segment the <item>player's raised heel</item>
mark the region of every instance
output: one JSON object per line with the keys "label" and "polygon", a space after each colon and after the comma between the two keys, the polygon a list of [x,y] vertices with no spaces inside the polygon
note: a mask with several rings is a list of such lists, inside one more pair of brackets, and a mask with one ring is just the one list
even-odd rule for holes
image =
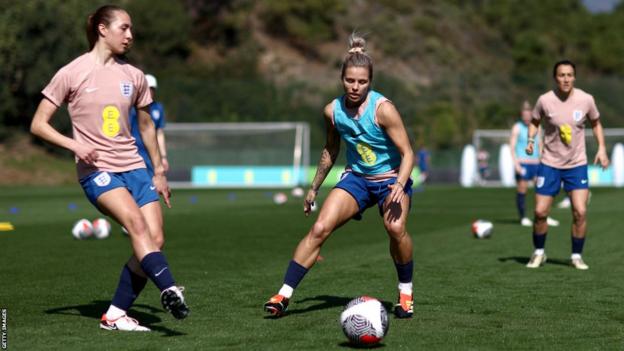
{"label": "player's raised heel", "polygon": [[400,293],[399,296],[399,300],[394,309],[394,313],[397,318],[402,319],[408,318],[412,318],[413,314],[413,295],[409,295]]}
{"label": "player's raised heel", "polygon": [[184,319],[189,315],[190,311],[185,301],[182,291],[184,291],[184,287],[173,286],[161,292],[161,302],[164,309],[168,311],[177,319]]}
{"label": "player's raised heel", "polygon": [[139,325],[138,321],[125,315],[121,317],[114,320],[109,320],[106,316],[106,314],[103,314],[99,325],[101,329],[112,331],[114,330],[121,331],[132,331],[147,332],[151,331],[149,328]]}
{"label": "player's raised heel", "polygon": [[544,254],[540,255],[536,254],[533,254],[529,262],[527,263],[526,267],[529,268],[538,268],[543,265],[546,261],[548,257]]}
{"label": "player's raised heel", "polygon": [[264,305],[264,310],[269,313],[277,317],[283,316],[286,312],[289,304],[289,299],[282,295],[276,294],[268,301]]}

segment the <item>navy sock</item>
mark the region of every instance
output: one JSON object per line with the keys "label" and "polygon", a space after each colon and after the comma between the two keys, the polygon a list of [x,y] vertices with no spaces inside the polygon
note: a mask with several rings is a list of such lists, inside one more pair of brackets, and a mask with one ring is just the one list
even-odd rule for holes
{"label": "navy sock", "polygon": [[132,305],[147,283],[147,278],[138,275],[132,272],[126,264],[122,270],[117,289],[113,298],[111,304],[120,309],[127,311]]}
{"label": "navy sock", "polygon": [[169,269],[165,256],[161,252],[158,251],[152,252],[146,255],[140,263],[142,269],[158,288],[161,292],[175,285],[175,282]]}
{"label": "navy sock", "polygon": [[284,284],[289,285],[291,288],[295,289],[308,271],[308,269],[294,261],[295,260],[291,260],[288,266],[285,276],[284,280]]}
{"label": "navy sock", "polygon": [[572,237],[572,253],[575,254],[581,254],[583,250],[585,240],[584,236],[583,238],[577,238],[573,236]]}
{"label": "navy sock", "polygon": [[400,283],[408,283],[412,282],[413,274],[413,260],[411,260],[407,263],[403,264],[395,262],[396,272],[397,270],[398,278]]}
{"label": "navy sock", "polygon": [[525,217],[525,202],[526,194],[524,193],[516,193],[516,203],[519,215],[521,219]]}
{"label": "navy sock", "polygon": [[546,233],[541,234],[533,233],[533,240],[534,248],[537,249],[544,249],[546,238]]}

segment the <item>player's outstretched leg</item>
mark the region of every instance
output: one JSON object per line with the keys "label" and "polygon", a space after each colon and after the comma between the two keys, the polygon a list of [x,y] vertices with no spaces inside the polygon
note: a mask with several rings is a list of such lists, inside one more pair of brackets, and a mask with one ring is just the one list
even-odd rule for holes
{"label": "player's outstretched leg", "polygon": [[118,285],[110,306],[106,312],[102,316],[100,323],[100,328],[107,330],[134,331],[149,331],[149,329],[141,325],[134,319],[127,317],[127,312],[147,283],[147,278],[133,272],[129,267],[130,261],[122,269]]}
{"label": "player's outstretched leg", "polygon": [[165,257],[161,252],[156,251],[148,254],[142,259],[140,263],[143,270],[158,288],[161,292],[161,302],[164,308],[172,314],[177,319],[183,319],[187,317],[190,312],[182,293],[185,288],[176,286]]}
{"label": "player's outstretched leg", "polygon": [[351,194],[344,190],[339,188],[334,188],[330,193],[325,201],[316,221],[306,236],[301,240],[296,249],[293,258],[289,264],[285,275],[283,284],[279,292],[268,300],[264,305],[264,310],[269,313],[277,317],[282,316],[286,313],[289,303],[294,291],[311,267],[316,263],[320,253],[321,247],[325,241],[335,229],[346,222],[359,212],[359,207],[356,201]]}
{"label": "player's outstretched leg", "polygon": [[580,270],[586,270],[590,267],[583,261],[582,254],[585,241],[587,224],[586,214],[588,195],[588,190],[584,189],[572,190],[569,195],[572,202],[572,208],[573,220],[571,238],[572,253],[570,262],[573,267]]}

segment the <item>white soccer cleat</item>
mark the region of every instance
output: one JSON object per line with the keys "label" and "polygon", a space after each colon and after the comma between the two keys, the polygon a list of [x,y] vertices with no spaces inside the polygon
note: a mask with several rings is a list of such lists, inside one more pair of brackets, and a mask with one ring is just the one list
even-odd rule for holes
{"label": "white soccer cleat", "polygon": [[559,221],[554,219],[555,218],[547,217],[547,224],[550,226],[556,227],[560,225]]}
{"label": "white soccer cleat", "polygon": [[583,259],[580,257],[576,258],[572,258],[571,261],[571,265],[575,268],[579,270],[588,270],[589,268],[589,266],[588,265],[584,263]]}
{"label": "white soccer cleat", "polygon": [[569,197],[565,197],[562,201],[558,203],[557,207],[561,209],[563,209],[570,208],[571,204],[570,199]]}
{"label": "white soccer cleat", "polygon": [[100,328],[106,330],[132,331],[147,332],[151,331],[149,328],[139,325],[138,321],[125,315],[115,320],[109,320],[104,313],[101,318],[100,324]]}
{"label": "white soccer cleat", "polygon": [[525,217],[521,219],[520,223],[522,226],[529,227],[533,225],[533,224],[532,220],[526,217]]}
{"label": "white soccer cleat", "polygon": [[548,257],[544,254],[539,255],[537,254],[533,254],[530,260],[525,267],[530,268],[538,268],[543,265],[546,261]]}

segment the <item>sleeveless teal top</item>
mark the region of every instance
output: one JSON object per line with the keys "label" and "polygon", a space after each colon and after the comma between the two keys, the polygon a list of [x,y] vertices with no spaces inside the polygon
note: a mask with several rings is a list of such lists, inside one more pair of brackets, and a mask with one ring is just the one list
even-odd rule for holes
{"label": "sleeveless teal top", "polygon": [[342,138],[346,142],[347,158],[347,167],[352,169],[354,172],[366,175],[375,175],[388,172],[399,167],[401,162],[401,156],[393,142],[383,129],[375,123],[375,112],[378,100],[384,97],[380,94],[371,90],[368,94],[368,99],[364,108],[364,112],[356,119],[347,115],[347,109],[345,105],[345,96],[335,99],[333,115],[335,126]]}
{"label": "sleeveless teal top", "polygon": [[539,145],[540,141],[539,134],[535,135],[534,147],[533,149],[534,151],[532,155],[528,155],[525,150],[528,144],[528,126],[521,121],[520,121],[515,124],[519,126],[519,134],[517,140],[515,150],[516,156],[522,163],[522,160],[539,160]]}

